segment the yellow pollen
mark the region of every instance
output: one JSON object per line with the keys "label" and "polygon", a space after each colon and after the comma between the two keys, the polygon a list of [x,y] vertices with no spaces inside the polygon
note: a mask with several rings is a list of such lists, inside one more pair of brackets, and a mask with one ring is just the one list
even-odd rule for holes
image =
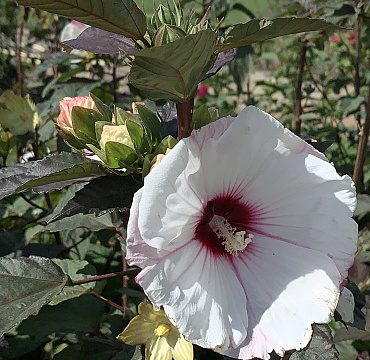
{"label": "yellow pollen", "polygon": [[169,334],[170,330],[170,326],[167,324],[161,324],[156,328],[156,332],[159,337],[167,337]]}
{"label": "yellow pollen", "polygon": [[243,251],[252,240],[254,236],[253,234],[248,234],[246,237],[246,231],[236,231],[236,228],[232,227],[226,219],[222,217],[215,215],[209,225],[215,233],[218,238],[223,239],[222,245],[224,245],[226,251],[236,257],[240,254],[238,252]]}

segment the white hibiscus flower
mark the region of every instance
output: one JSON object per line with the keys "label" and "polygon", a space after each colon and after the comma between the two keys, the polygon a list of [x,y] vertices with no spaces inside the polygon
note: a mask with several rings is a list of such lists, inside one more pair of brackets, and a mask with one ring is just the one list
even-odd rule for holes
{"label": "white hibiscus flower", "polygon": [[182,139],[154,170],[146,177],[144,187],[135,194],[128,227],[127,258],[129,265],[137,265],[143,269],[136,279],[156,307],[162,306],[170,319],[188,341],[236,358],[247,359],[255,357],[268,359],[273,350],[281,357],[286,350],[304,348],[309,341],[312,333],[311,323],[328,323],[337,304],[340,285],[353,261],[357,239],[357,224],[351,219],[356,203],[354,185],[348,176],[340,177],[325,156],[286,129],[271,116],[254,107],[246,107],[237,118],[224,118],[193,132],[189,138]]}

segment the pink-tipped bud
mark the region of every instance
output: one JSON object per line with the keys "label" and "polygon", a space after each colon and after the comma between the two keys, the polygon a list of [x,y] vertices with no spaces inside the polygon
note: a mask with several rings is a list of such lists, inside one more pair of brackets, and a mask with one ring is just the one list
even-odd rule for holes
{"label": "pink-tipped bud", "polygon": [[72,117],[72,110],[73,106],[78,106],[91,109],[97,111],[95,103],[90,96],[84,97],[76,97],[72,98],[70,97],[66,97],[60,101],[60,113],[57,119],[57,123],[59,127],[75,135],[75,131],[73,130]]}

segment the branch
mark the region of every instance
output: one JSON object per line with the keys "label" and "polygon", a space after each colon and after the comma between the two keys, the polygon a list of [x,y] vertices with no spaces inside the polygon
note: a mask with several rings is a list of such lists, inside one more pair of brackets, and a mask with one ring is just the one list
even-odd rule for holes
{"label": "branch", "polygon": [[142,270],[138,269],[131,269],[131,270],[116,272],[100,275],[84,279],[78,280],[73,280],[65,285],[69,286],[73,286],[87,283],[91,282],[98,281],[110,278],[118,277],[122,277],[126,275],[136,275]]}
{"label": "branch", "polygon": [[126,309],[123,307],[106,298],[99,294],[94,291],[91,291],[90,294],[95,297],[100,299],[106,302],[117,309],[125,313]]}
{"label": "branch", "polygon": [[176,103],[177,112],[178,130],[178,135],[180,141],[183,138],[189,137],[191,132],[191,123],[193,114],[194,102],[194,98],[190,98],[192,99],[188,99],[181,103]]}
{"label": "branch", "polygon": [[357,191],[359,191],[360,184],[362,183],[363,175],[363,167],[365,163],[367,152],[367,144],[369,136],[370,126],[370,87],[366,104],[366,115],[365,122],[361,129],[360,133],[358,150],[356,158],[355,166],[354,171],[353,178]]}
{"label": "branch", "polygon": [[299,38],[302,43],[302,46],[300,54],[300,62],[298,78],[295,95],[296,95],[296,101],[295,105],[296,111],[296,118],[297,116],[296,122],[295,133],[296,135],[300,135],[301,131],[301,126],[302,104],[302,87],[304,71],[304,67],[306,60],[307,45],[308,41],[306,37],[304,35]]}

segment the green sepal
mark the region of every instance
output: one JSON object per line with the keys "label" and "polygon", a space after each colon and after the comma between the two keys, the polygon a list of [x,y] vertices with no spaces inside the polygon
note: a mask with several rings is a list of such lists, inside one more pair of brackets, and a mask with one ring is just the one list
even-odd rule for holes
{"label": "green sepal", "polygon": [[89,95],[93,100],[98,110],[101,114],[102,116],[102,120],[109,122],[113,121],[112,120],[112,112],[108,106],[101,101],[98,97],[91,93]]}
{"label": "green sepal", "polygon": [[62,128],[57,124],[54,124],[55,128],[58,133],[68,145],[77,150],[80,150],[85,148],[86,147],[84,143],[83,143],[76,137],[70,132]]}
{"label": "green sepal", "polygon": [[100,143],[101,135],[103,131],[103,127],[106,125],[110,126],[114,126],[115,124],[112,123],[107,121],[96,121],[95,124],[95,133],[97,141],[99,144],[100,147]]}
{"label": "green sepal", "polygon": [[139,122],[139,116],[137,115],[132,114],[120,108],[116,107],[115,110],[115,117],[117,125],[124,125],[126,124],[126,120],[130,120],[134,121]]}
{"label": "green sepal", "polygon": [[126,126],[131,139],[134,144],[134,145],[139,156],[150,151],[151,144],[149,143],[147,134],[146,134],[142,125],[135,121],[130,120],[126,120]]}
{"label": "green sepal", "polygon": [[103,120],[102,115],[98,112],[94,110],[78,106],[73,106],[72,111],[72,125],[77,137],[81,140],[86,143],[90,143],[97,144],[96,136],[95,131],[95,122]]}
{"label": "green sepal", "polygon": [[156,115],[156,114],[144,106],[137,104],[137,110],[138,108],[139,115],[142,121],[147,127],[149,131],[150,136],[153,147],[157,145],[160,141],[161,139],[160,126],[160,121]]}
{"label": "green sepal", "polygon": [[143,164],[142,174],[142,178],[144,181],[145,176],[149,173],[152,165],[151,163],[155,156],[156,155],[150,154],[149,154],[145,156]]}
{"label": "green sepal", "polygon": [[104,164],[109,165],[104,151],[95,146],[91,144],[86,144],[86,147],[90,150],[102,160]]}
{"label": "green sepal", "polygon": [[108,165],[112,168],[125,168],[128,170],[132,170],[136,168],[132,165],[138,160],[138,156],[135,150],[121,143],[111,141],[107,141],[105,145],[105,152]]}
{"label": "green sepal", "polygon": [[177,140],[170,135],[169,135],[163,139],[157,147],[154,153],[154,157],[155,156],[159,154],[166,154],[167,149],[172,149],[178,142]]}

